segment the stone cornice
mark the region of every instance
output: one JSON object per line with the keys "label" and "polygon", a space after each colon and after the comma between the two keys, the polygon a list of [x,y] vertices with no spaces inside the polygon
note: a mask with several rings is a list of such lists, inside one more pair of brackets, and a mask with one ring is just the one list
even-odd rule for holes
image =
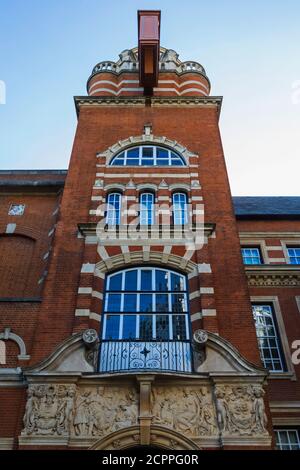
{"label": "stone cornice", "polygon": [[300,271],[299,267],[295,266],[287,265],[262,265],[260,266],[247,266],[245,270],[247,275],[248,281],[249,286],[262,287],[300,287]]}
{"label": "stone cornice", "polygon": [[[93,222],[90,222],[86,223],[79,223],[78,225],[78,229],[82,235],[87,236],[95,236],[98,234],[96,233],[97,227],[97,223]],[[215,224],[211,223],[205,223],[204,226],[204,235],[209,236],[213,234],[215,230]],[[163,226],[154,225],[156,226],[151,226],[158,229],[156,230],[162,229]],[[173,227],[175,226],[171,227],[170,228],[170,233],[171,233],[177,229]]]}
{"label": "stone cornice", "polygon": [[216,106],[220,112],[222,101],[222,97],[218,96],[207,96],[203,97],[199,96],[195,97],[191,96],[187,97],[151,97],[131,96],[121,97],[75,96],[74,99],[76,111],[78,116],[82,106],[113,106],[111,107],[120,106],[137,106],[144,107],[146,104],[152,106],[167,106],[184,107],[207,106]]}

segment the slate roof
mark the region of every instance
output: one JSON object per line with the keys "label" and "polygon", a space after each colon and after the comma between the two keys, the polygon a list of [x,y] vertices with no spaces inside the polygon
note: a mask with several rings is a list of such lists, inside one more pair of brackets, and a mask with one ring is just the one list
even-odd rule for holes
{"label": "slate roof", "polygon": [[275,217],[279,218],[282,217],[300,217],[300,197],[233,197],[233,202],[236,216],[239,218],[258,217],[267,217],[271,218]]}

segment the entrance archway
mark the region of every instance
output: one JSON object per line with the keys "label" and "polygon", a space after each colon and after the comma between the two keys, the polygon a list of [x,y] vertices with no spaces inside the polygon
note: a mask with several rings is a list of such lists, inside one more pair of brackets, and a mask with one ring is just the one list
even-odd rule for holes
{"label": "entrance archway", "polygon": [[[199,450],[199,448],[193,441],[182,435],[181,435],[173,430],[157,425],[152,425],[151,430],[150,441],[147,447],[149,448],[176,450]],[[141,448],[145,446],[140,446],[140,430],[139,426],[133,426],[128,428],[119,430],[111,434],[100,439],[89,448],[89,450],[118,450],[138,448]]]}

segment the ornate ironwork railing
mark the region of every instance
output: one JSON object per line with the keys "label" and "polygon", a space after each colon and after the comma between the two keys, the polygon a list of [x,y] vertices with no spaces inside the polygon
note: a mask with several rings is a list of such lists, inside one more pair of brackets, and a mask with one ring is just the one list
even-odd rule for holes
{"label": "ornate ironwork railing", "polygon": [[119,340],[105,340],[100,343],[99,360],[99,372],[113,372],[141,370],[188,372],[192,372],[192,353],[190,341],[147,341],[135,340],[131,341]]}

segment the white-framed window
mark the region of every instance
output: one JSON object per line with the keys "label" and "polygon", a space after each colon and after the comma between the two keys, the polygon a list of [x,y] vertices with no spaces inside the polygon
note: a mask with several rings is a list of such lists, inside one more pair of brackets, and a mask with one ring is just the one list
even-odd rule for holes
{"label": "white-framed window", "polygon": [[300,264],[300,246],[287,246],[287,251],[289,260],[289,264],[296,264],[296,265]]}
{"label": "white-framed window", "polygon": [[180,192],[175,192],[177,193],[173,193],[172,197],[173,209],[173,221],[174,225],[179,225],[186,224],[188,221],[188,212],[187,197],[186,193]]}
{"label": "white-framed window", "polygon": [[140,224],[143,225],[153,225],[155,220],[154,203],[154,194],[150,192],[142,192],[140,195]]}
{"label": "white-framed window", "polygon": [[116,225],[120,225],[121,208],[121,204],[122,196],[120,193],[110,193],[107,197],[106,224],[111,226]]}
{"label": "white-framed window", "polygon": [[187,282],[185,276],[170,270],[153,267],[142,267],[123,270],[108,276],[106,282],[104,304],[104,318],[102,334],[102,340],[108,340],[179,341],[189,340],[188,298],[187,293]]}
{"label": "white-framed window", "polygon": [[254,247],[246,246],[241,248],[242,255],[244,264],[247,265],[256,265],[261,264],[263,263],[262,258],[261,252],[259,247]]}
{"label": "white-framed window", "polygon": [[183,158],[177,153],[167,148],[158,146],[148,145],[140,145],[142,146],[131,147],[121,152],[114,156],[110,163],[110,166],[185,166],[186,164]]}
{"label": "white-framed window", "polygon": [[286,368],[281,342],[276,322],[274,311],[272,304],[259,304],[253,303],[252,308],[259,348],[261,357],[264,367],[273,372],[285,372]]}
{"label": "white-framed window", "polygon": [[279,429],[274,429],[276,440],[276,447],[281,450],[300,450],[300,438],[299,429],[293,428],[283,429],[285,428],[277,428]]}

